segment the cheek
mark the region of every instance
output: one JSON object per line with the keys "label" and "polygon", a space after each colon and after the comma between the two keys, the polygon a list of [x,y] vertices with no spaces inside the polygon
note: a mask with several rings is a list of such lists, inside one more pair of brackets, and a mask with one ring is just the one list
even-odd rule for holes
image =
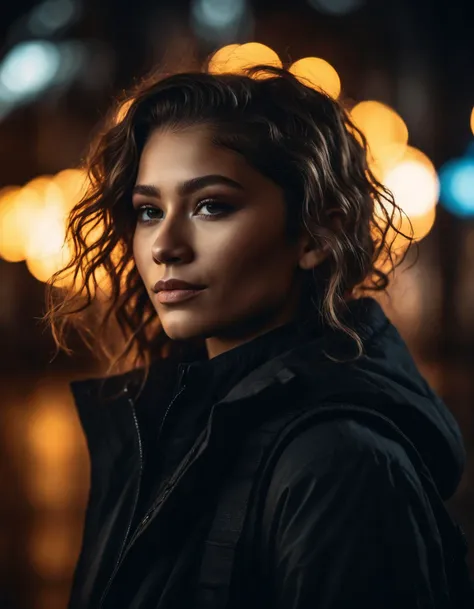
{"label": "cheek", "polygon": [[278,291],[281,283],[286,283],[288,275],[292,273],[294,268],[294,256],[285,242],[284,227],[280,225],[279,218],[275,222],[255,223],[241,228],[237,231],[231,231],[213,247],[213,268],[218,272],[220,280],[223,280],[223,285],[232,287],[234,291],[238,291],[241,286],[245,285],[247,293],[266,291],[272,286]]}

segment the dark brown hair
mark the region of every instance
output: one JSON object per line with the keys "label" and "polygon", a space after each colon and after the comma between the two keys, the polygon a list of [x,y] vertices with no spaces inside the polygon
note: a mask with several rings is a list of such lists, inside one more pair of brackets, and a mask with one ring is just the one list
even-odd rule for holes
{"label": "dark brown hair", "polygon": [[[243,155],[250,164],[283,188],[286,198],[288,238],[295,238],[301,229],[306,229],[318,244],[329,251],[328,259],[309,274],[305,295],[312,314],[334,329],[339,329],[353,337],[361,354],[361,339],[342,320],[347,295],[358,290],[384,290],[389,282],[389,273],[400,260],[395,259],[392,246],[394,237],[400,234],[401,211],[395,203],[392,195],[375,177],[368,166],[366,140],[341,104],[323,92],[303,84],[287,70],[268,66],[255,66],[243,74],[181,73],[145,80],[121,102],[126,114],[117,121],[117,108],[100,135],[86,163],[90,185],[86,196],[73,208],[68,220],[68,233],[73,255],[67,267],[53,276],[49,293],[49,309],[46,318],[51,324],[57,347],[67,350],[65,329],[70,325],[75,326],[90,346],[101,347],[111,362],[117,364],[134,354],[134,366],[149,364],[152,359],[171,357],[179,347],[181,357],[187,351],[166,336],[133,261],[132,239],[136,222],[130,201],[141,153],[149,134],[156,128],[180,129],[196,125],[209,125],[215,144],[229,148]],[[111,297],[101,306],[98,327],[92,332],[87,312],[93,306],[99,271],[108,279]],[[117,323],[124,342],[114,350],[107,349],[107,329]],[[76,290],[54,289],[63,276],[73,273],[76,281]],[[336,212],[340,221],[337,229],[330,228],[328,210]],[[189,340],[189,350],[197,345]]]}

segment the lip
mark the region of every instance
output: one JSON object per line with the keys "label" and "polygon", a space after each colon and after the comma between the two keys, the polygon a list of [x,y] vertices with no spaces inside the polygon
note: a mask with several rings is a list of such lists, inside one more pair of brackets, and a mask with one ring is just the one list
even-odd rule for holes
{"label": "lip", "polygon": [[169,278],[167,279],[163,279],[155,283],[152,289],[156,293],[165,290],[193,290],[202,289],[207,286],[199,284],[193,284],[183,280],[175,278]]}
{"label": "lip", "polygon": [[203,287],[198,289],[184,289],[166,290],[162,290],[157,293],[157,299],[162,303],[168,304],[172,304],[186,300],[192,298],[205,289]]}

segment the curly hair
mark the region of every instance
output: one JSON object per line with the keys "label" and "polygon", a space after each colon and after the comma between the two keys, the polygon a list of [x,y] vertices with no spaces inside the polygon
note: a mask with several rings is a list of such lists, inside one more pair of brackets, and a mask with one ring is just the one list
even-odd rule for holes
{"label": "curly hair", "polygon": [[[393,241],[399,234],[411,241],[412,237],[401,232],[400,219],[403,214],[391,194],[376,178],[369,167],[367,141],[342,104],[321,91],[304,84],[286,69],[259,64],[240,74],[199,72],[181,73],[144,79],[111,113],[86,162],[89,188],[86,194],[69,214],[66,237],[72,246],[72,256],[67,266],[51,277],[46,320],[51,324],[57,348],[68,351],[66,332],[68,326],[75,327],[89,346],[101,347],[113,367],[134,353],[134,367],[144,366],[146,370],[153,359],[181,356],[199,346],[192,340],[184,347],[166,336],[133,261],[132,241],[136,222],[131,203],[141,152],[151,132],[158,128],[180,129],[198,125],[210,127],[213,143],[237,151],[254,167],[281,187],[285,196],[288,238],[293,240],[304,226],[315,242],[328,252],[327,259],[310,273],[304,295],[312,314],[324,323],[351,336],[362,354],[361,338],[342,320],[347,296],[359,290],[386,290],[391,272],[404,256],[394,254]],[[91,308],[100,273],[108,279],[111,295],[101,308],[98,332],[91,333],[85,313]],[[111,323],[117,325],[123,340],[119,349],[106,349],[107,329]],[[54,289],[67,274],[74,274],[75,290]],[[328,212],[337,214],[339,221],[336,229]],[[117,121],[117,110],[126,107],[126,114]]]}

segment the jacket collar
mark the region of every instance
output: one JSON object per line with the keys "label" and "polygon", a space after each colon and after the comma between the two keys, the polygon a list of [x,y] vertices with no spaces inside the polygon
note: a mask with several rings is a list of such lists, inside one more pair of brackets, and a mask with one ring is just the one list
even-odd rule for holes
{"label": "jacket collar", "polygon": [[[280,383],[283,378],[288,379],[294,375],[291,364],[296,355],[296,361],[309,357],[312,361],[341,356],[344,360],[348,358],[348,353],[355,355],[353,340],[342,332],[327,330],[321,334],[316,329],[315,338],[277,355],[254,370],[238,383],[221,401],[229,404],[235,400],[253,396],[263,389],[275,383]],[[95,378],[71,382],[70,387],[78,408],[91,409],[97,407],[111,405],[117,400],[130,399],[133,395],[133,389],[138,383],[139,370],[109,377]],[[364,298],[350,302],[346,316],[347,323],[356,330],[365,343],[388,323],[386,316],[378,303],[371,298]],[[171,375],[176,376],[177,368],[166,360],[151,366],[144,392],[151,387],[156,391],[156,382],[167,378]],[[184,371],[193,366],[193,362],[178,364],[178,370]]]}
{"label": "jacket collar", "polygon": [[[354,362],[349,360],[356,354],[353,339],[343,333],[326,329],[322,334],[270,359],[247,375],[212,407],[207,432],[219,425],[219,431],[234,423],[257,419],[275,405],[275,399],[284,408],[293,408],[299,396],[298,387],[308,392],[315,405],[325,402],[350,403],[372,407],[392,419],[417,447],[432,473],[443,498],[451,496],[458,484],[464,467],[465,455],[461,433],[453,416],[420,375],[403,341],[376,301],[368,297],[351,303],[346,321],[361,336],[366,354]],[[125,444],[130,446],[131,434],[135,435],[134,422],[127,393],[123,389],[134,374],[113,377],[106,380],[92,380],[73,383],[72,388],[80,417],[90,448],[102,451],[104,443],[117,449]],[[158,371],[154,368],[143,393],[144,399],[158,400],[155,380]],[[164,375],[177,373],[165,363],[159,366]],[[225,439],[229,435],[225,433],[211,434]],[[108,397],[108,401],[99,401],[100,394]],[[335,366],[334,360],[346,362]]]}

